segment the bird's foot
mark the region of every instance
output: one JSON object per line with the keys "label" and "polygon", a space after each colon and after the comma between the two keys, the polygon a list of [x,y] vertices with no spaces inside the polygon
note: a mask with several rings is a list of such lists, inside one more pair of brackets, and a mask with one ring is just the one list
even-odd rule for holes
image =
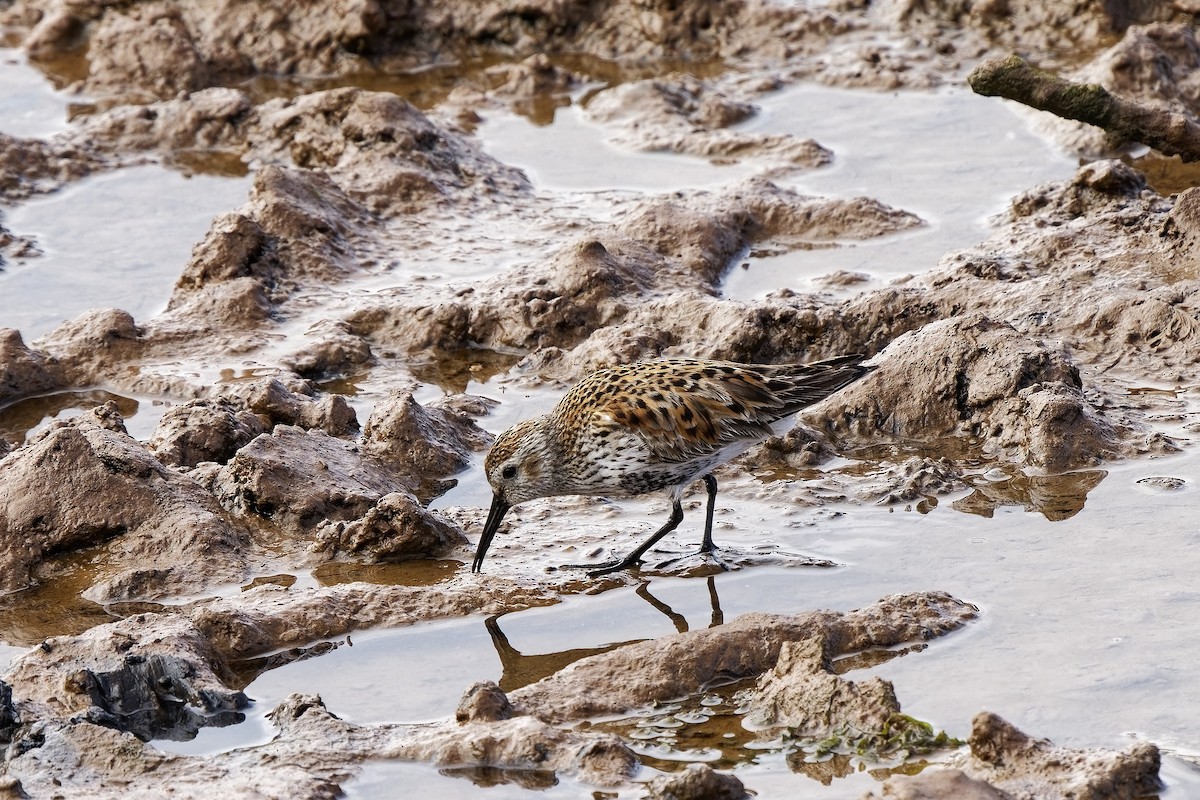
{"label": "bird's foot", "polygon": [[683,561],[695,559],[712,565],[718,571],[730,571],[736,568],[722,559],[716,547],[702,549],[694,553],[683,554],[654,564],[654,569],[662,569]]}
{"label": "bird's foot", "polygon": [[587,574],[593,578],[638,567],[643,562],[639,559],[631,559],[627,558],[623,560],[597,565],[590,565],[598,568],[589,570]]}
{"label": "bird's foot", "polygon": [[625,559],[616,559],[604,562],[581,564],[562,564],[559,569],[574,569],[587,570],[588,577],[597,577],[638,567],[643,561],[639,558],[626,557]]}
{"label": "bird's foot", "polygon": [[[682,553],[654,564],[653,569],[662,569],[682,561],[696,559],[711,567],[706,572],[730,571],[736,568],[722,559],[717,548],[713,547],[702,547],[699,552]],[[639,567],[643,562],[641,558],[629,556],[624,559],[588,564],[562,564],[560,569],[575,569],[586,570],[589,577],[597,577]]]}

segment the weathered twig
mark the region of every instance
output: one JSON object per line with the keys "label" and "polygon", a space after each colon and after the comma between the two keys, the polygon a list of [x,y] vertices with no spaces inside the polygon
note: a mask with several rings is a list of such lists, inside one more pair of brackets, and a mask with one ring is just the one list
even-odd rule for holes
{"label": "weathered twig", "polygon": [[1200,126],[1187,116],[1164,109],[1151,107],[1115,96],[1099,85],[1074,83],[1034,67],[1016,54],[1003,59],[990,59],[977,66],[968,77],[968,82],[976,93],[987,96],[1000,96],[1064,118],[1080,121],[1103,128],[1116,143],[1139,142],[1168,155],[1179,155],[1184,162],[1200,161]]}

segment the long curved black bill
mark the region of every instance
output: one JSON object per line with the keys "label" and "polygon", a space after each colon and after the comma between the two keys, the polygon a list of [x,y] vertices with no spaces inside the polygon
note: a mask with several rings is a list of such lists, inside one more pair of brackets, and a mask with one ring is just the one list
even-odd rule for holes
{"label": "long curved black bill", "polygon": [[510,506],[499,495],[495,495],[486,521],[483,530],[471,568],[471,572],[480,572],[484,558],[493,538]]}

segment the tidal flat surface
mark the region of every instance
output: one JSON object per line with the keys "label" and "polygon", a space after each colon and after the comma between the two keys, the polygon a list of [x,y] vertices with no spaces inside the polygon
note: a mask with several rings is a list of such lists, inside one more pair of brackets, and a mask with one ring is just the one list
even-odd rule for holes
{"label": "tidal flat surface", "polygon": [[[747,549],[766,545],[835,562],[835,567],[762,567],[702,579],[660,578],[597,595],[571,595],[557,605],[488,618],[483,616],[352,634],[325,653],[259,674],[244,688],[254,703],[242,725],[205,729],[191,743],[160,742],[165,751],[206,754],[261,743],[273,735],[263,715],[291,692],[321,694],[332,713],[352,722],[424,722],[451,716],[461,692],[474,681],[491,679],[512,687],[616,644],[714,624],[751,611],[790,613],[816,608],[853,609],[893,592],[940,588],[981,607],[980,621],[928,647],[858,671],[892,680],[906,712],[964,738],[974,713],[991,709],[1031,734],[1073,747],[1119,747],[1143,738],[1193,759],[1200,755],[1200,688],[1193,679],[1200,643],[1188,635],[1200,604],[1200,527],[1194,522],[1200,459],[1187,449],[1180,455],[1103,464],[1078,481],[979,467],[977,485],[920,503],[880,506],[848,501],[810,508],[754,497],[757,478],[742,477],[720,502],[717,543]],[[922,216],[925,228],[876,241],[780,254],[748,253],[722,283],[725,297],[751,299],[779,289],[812,290],[820,276],[841,269],[865,275],[850,293],[933,267],[943,253],[978,242],[1012,195],[1044,181],[1068,178],[1076,164],[1027,131],[1023,117],[961,91],[874,93],[801,86],[770,96],[748,128],[813,137],[835,152],[834,163],[784,181],[805,193],[874,197]],[[160,311],[191,250],[215,214],[236,207],[247,193],[245,179],[176,173],[154,164],[94,176],[54,194],[4,209],[3,225],[38,242],[44,254],[0,271],[0,326],[17,327],[29,341],[88,308],[115,305],[142,319]],[[617,149],[571,105],[544,125],[502,111],[488,114],[477,132],[492,156],[525,170],[540,193],[602,210],[610,193],[667,194],[683,188],[716,187],[746,176],[747,168],[665,153],[640,154]],[[350,798],[388,797],[398,782],[438,797],[580,797],[591,789],[568,782],[550,787],[488,772],[376,763],[344,788]],[[859,798],[877,779],[864,769],[826,785],[808,780],[798,794],[785,748],[736,735],[744,756],[735,769],[760,797]],[[330,308],[420,277],[428,283],[492,274],[521,256],[484,240],[455,244],[454,267],[439,271],[412,259],[331,291]],[[500,402],[480,424],[493,432],[552,406],[560,391],[528,388],[485,369],[478,377],[456,375],[453,388]],[[559,524],[588,528],[597,543],[624,551],[656,527],[667,509],[660,497],[616,502],[617,514],[598,520],[562,515]],[[0,81],[0,110],[33,94],[46,119],[23,119],[8,132],[49,136],[62,104],[48,87]],[[44,609],[27,639],[64,633],[116,614],[63,602],[61,618]],[[491,496],[477,461],[433,507],[486,506]],[[1164,800],[1197,796],[1200,779],[1183,761],[1166,759]],[[658,752],[649,776],[712,750],[698,738],[683,737]],[[14,405],[0,411],[1,431],[34,431],[49,415]],[[375,373],[352,384],[360,420],[388,384]],[[691,547],[699,538],[700,512],[692,508],[678,534],[663,541],[667,549]],[[148,439],[150,403],[130,408],[131,434]],[[417,390],[422,401],[445,394],[446,386],[430,379]],[[497,219],[496,242],[512,237]],[[855,469],[852,458],[822,468]],[[1180,395],[1195,406],[1196,385]],[[299,574],[298,586],[318,581],[312,574]]]}

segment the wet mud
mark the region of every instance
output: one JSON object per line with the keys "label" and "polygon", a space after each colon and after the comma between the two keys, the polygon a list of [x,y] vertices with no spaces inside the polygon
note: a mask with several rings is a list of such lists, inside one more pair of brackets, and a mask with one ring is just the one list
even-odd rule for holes
{"label": "wet mud", "polygon": [[[981,59],[1016,49],[1044,66],[1194,115],[1195,14],[1182,3],[766,3],[346,3],[335,12],[263,0],[245,5],[13,1],[0,7],[5,42],[78,100],[66,129],[44,135],[0,133],[0,196],[5,212],[94,176],[157,163],[185,173],[249,176],[245,203],[222,211],[171,274],[177,276],[158,314],[98,306],[34,334],[0,323],[0,639],[15,651],[0,677],[0,724],[6,792],[27,795],[336,797],[381,761],[420,763],[475,784],[658,798],[784,796],[821,784],[835,797],[1126,798],[1185,792],[1151,741],[1113,747],[1114,729],[1079,747],[1052,744],[980,707],[968,731],[948,731],[901,707],[928,707],[872,669],[921,670],[942,638],[970,650],[1007,617],[956,587],[886,584],[852,610],[819,610],[799,595],[788,612],[720,612],[714,576],[853,571],[861,566],[796,535],[864,508],[928,514],[942,505],[975,522],[1026,508],[1049,523],[1074,521],[1110,470],[1190,452],[1200,346],[1200,192],[1180,169],[1146,170],[1147,155],[1066,122],[1031,122],[1079,162],[1072,174],[1027,186],[988,222],[988,233],[905,275],[828,268],[801,290],[728,297],[729,272],[762,258],[899,247],[942,221],[849,188],[833,197],[804,191],[805,176],[838,169],[839,149],[804,134],[756,127],[781,89],[815,83],[874,92],[952,90]],[[665,355],[757,362],[811,361],[856,351],[870,356],[874,372],[801,415],[793,427],[720,469],[719,558],[655,550],[639,570],[595,578],[561,565],[594,563],[630,547],[632,525],[658,523],[667,503],[572,497],[532,501],[509,513],[482,575],[466,571],[489,498],[478,466],[498,430],[548,408],[566,387],[596,368]],[[353,636],[474,618],[484,627],[502,671],[474,677],[435,722],[360,720],[325,705],[318,685],[260,706],[255,681],[353,649]],[[495,155],[478,134],[489,118],[516,115],[546,127],[569,108],[616,153],[685,159],[731,177],[706,185],[583,192],[549,188]],[[649,638],[611,633],[534,658],[506,638],[501,617],[633,591],[676,630]],[[705,585],[712,624],[694,629],[649,586]],[[0,268],[36,269],[44,243],[0,217]],[[196,755],[168,747],[259,723],[264,740]],[[1136,484],[1144,493],[1188,492],[1189,480],[1160,471]],[[869,770],[876,785],[839,790],[839,781]],[[685,514],[699,519],[702,495],[685,494]],[[756,752],[784,766],[764,776]],[[381,684],[378,696],[422,690]]]}

